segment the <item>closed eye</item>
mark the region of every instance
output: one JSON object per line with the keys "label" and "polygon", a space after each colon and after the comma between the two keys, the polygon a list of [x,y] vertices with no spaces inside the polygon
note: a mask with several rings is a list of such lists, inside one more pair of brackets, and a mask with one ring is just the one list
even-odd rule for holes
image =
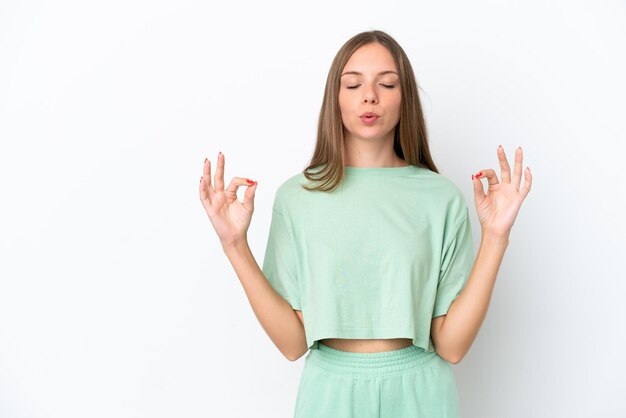
{"label": "closed eye", "polygon": [[[388,88],[390,89],[395,87],[395,85],[391,85],[381,84],[383,87]],[[360,83],[359,85],[352,86],[348,86],[345,88],[350,89],[354,89],[360,86]]]}

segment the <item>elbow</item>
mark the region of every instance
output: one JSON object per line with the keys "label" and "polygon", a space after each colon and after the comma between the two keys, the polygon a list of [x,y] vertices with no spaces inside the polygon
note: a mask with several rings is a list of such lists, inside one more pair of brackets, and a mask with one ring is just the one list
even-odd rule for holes
{"label": "elbow", "polygon": [[457,357],[453,357],[448,360],[447,361],[452,364],[456,365],[457,364],[461,361],[463,357],[461,356],[455,356]]}
{"label": "elbow", "polygon": [[304,351],[304,353],[300,351],[300,352],[293,354],[295,353],[289,353],[284,356],[289,360],[289,361],[294,362],[301,358],[306,352],[309,349],[307,348],[308,349]]}
{"label": "elbow", "polygon": [[299,357],[300,356],[296,355],[295,351],[290,349],[284,348],[279,348],[280,353],[289,361],[292,362],[296,361]]}
{"label": "elbow", "polygon": [[458,356],[444,356],[440,355],[441,359],[442,358],[449,363],[456,365],[457,364],[461,361],[462,357]]}
{"label": "elbow", "polygon": [[306,340],[303,340],[298,346],[293,349],[287,350],[285,350],[285,356],[289,361],[294,362],[296,361],[305,355],[309,350],[309,348],[306,343]]}
{"label": "elbow", "polygon": [[464,357],[464,353],[443,353],[437,352],[438,355],[443,359],[450,363],[455,365],[459,363]]}
{"label": "elbow", "polygon": [[293,362],[297,360],[298,358],[298,356],[294,354],[294,353],[290,351],[291,352],[284,352],[283,354],[288,361]]}

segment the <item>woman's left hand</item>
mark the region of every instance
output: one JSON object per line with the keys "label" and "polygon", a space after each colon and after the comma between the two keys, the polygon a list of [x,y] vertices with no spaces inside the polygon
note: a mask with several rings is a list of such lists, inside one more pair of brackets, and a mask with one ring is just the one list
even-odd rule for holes
{"label": "woman's left hand", "polygon": [[[532,184],[532,177],[529,167],[524,172],[525,181],[521,191],[520,186],[522,171],[522,161],[523,153],[521,147],[516,150],[514,169],[512,179],[510,168],[503,149],[500,145],[497,152],[501,170],[501,183],[499,182],[494,169],[484,169],[476,175],[472,175],[474,190],[475,203],[483,234],[487,232],[495,235],[508,237],[523,201],[529,192]],[[486,178],[488,182],[488,193],[485,195],[481,178]]]}

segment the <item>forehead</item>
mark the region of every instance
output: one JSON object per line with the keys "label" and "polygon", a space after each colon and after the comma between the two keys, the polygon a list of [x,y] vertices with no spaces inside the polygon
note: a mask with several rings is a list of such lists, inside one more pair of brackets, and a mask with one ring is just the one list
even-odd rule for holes
{"label": "forehead", "polygon": [[348,71],[354,71],[364,73],[369,72],[378,74],[380,72],[390,70],[398,72],[393,57],[386,47],[378,43],[370,43],[359,48],[353,53],[347,62],[342,72],[342,74]]}

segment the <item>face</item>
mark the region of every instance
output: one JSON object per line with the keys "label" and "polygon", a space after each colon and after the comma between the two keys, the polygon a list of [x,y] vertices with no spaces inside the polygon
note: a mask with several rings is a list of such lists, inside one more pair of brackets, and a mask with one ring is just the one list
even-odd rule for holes
{"label": "face", "polygon": [[[342,72],[341,81],[338,100],[346,139],[388,140],[393,141],[394,129],[400,119],[401,94],[399,77],[395,63],[391,54],[384,46],[378,43],[371,43],[361,47],[354,52],[346,64]],[[379,116],[369,119],[361,116],[367,112],[373,112]]]}

